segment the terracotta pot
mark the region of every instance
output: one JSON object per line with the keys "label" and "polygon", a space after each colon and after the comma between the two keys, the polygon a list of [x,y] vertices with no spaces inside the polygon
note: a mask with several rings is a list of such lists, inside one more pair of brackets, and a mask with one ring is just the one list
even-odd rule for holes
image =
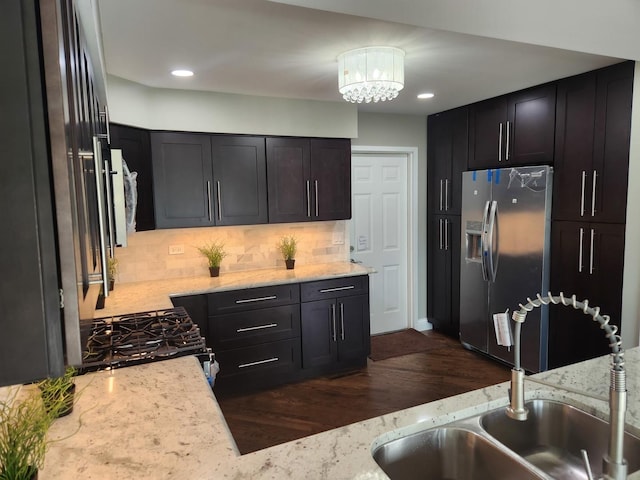
{"label": "terracotta pot", "polygon": [[294,269],[295,261],[295,259],[285,259],[286,269]]}
{"label": "terracotta pot", "polygon": [[220,268],[219,266],[217,267],[209,267],[210,276],[213,277],[218,277],[220,272]]}

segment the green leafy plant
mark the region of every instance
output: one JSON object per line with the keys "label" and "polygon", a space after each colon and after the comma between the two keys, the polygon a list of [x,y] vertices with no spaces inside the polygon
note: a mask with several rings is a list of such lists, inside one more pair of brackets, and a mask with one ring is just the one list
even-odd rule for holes
{"label": "green leafy plant", "polygon": [[297,251],[297,238],[293,235],[289,235],[281,238],[279,246],[279,249],[282,255],[285,260],[290,260],[294,259]]}
{"label": "green leafy plant", "polygon": [[0,480],[30,480],[43,465],[47,446],[46,434],[53,421],[57,416],[58,406],[48,411],[41,397],[35,389],[28,393],[26,397],[18,399],[18,389],[7,401],[0,402]]}
{"label": "green leafy plant", "polygon": [[107,259],[107,274],[108,280],[111,285],[115,282],[115,276],[117,275],[118,271],[118,261],[116,257],[111,257]]}
{"label": "green leafy plant", "polygon": [[38,387],[41,391],[42,399],[47,410],[55,418],[66,415],[72,411],[75,395],[75,387],[74,378],[77,372],[74,367],[70,366],[66,368],[64,375],[60,377],[46,378],[38,383]]}
{"label": "green leafy plant", "polygon": [[228,255],[224,250],[224,243],[217,241],[212,241],[200,247],[196,247],[201,254],[207,258],[210,267],[220,267],[221,261]]}

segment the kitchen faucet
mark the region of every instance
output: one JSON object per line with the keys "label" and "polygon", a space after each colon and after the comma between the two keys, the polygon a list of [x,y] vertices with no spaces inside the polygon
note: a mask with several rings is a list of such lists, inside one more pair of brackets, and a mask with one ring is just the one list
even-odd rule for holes
{"label": "kitchen faucet", "polygon": [[[599,323],[609,341],[612,359],[610,375],[609,406],[609,424],[610,430],[608,452],[603,459],[603,480],[624,480],[627,476],[627,463],[623,456],[624,429],[627,397],[626,380],[626,374],[624,366],[624,354],[621,337],[617,334],[618,328],[614,325],[609,325],[610,318],[606,315],[600,315],[600,307],[589,307],[588,300],[577,301],[575,294],[568,299],[561,292],[559,296],[553,296],[549,292],[547,297],[541,297],[539,293],[534,301],[527,297],[527,304],[520,304],[520,309],[512,314],[515,322],[514,339],[514,366],[512,370],[510,396],[510,404],[506,409],[506,413],[510,418],[520,421],[527,420],[528,411],[524,405],[524,381],[525,373],[520,364],[520,333],[527,314],[535,308],[551,303],[569,306],[582,311]],[[582,454],[589,480],[593,480],[587,454],[583,449]]]}

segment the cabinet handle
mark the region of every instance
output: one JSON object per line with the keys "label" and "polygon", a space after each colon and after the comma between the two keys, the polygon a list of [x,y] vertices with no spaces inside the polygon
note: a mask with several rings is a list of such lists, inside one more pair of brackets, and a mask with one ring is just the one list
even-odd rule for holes
{"label": "cabinet handle", "polygon": [[310,189],[310,182],[308,179],[306,182],[307,206],[307,215],[310,219],[311,215],[311,208]]}
{"label": "cabinet handle", "polygon": [[581,195],[580,212],[580,216],[584,216],[584,210],[585,198],[584,196],[585,192],[586,172],[587,171],[582,171],[581,182]]}
{"label": "cabinet handle", "polygon": [[448,211],[449,207],[449,190],[448,188],[449,184],[449,180],[447,179],[445,179],[445,211]]}
{"label": "cabinet handle", "polygon": [[592,227],[591,231],[590,242],[590,263],[589,274],[592,275],[593,273],[594,250],[594,243],[595,231]]}
{"label": "cabinet handle", "polygon": [[439,219],[439,249],[442,250],[443,250],[444,246],[443,237],[443,219]]}
{"label": "cabinet handle", "polygon": [[218,209],[218,221],[221,221],[221,186],[220,181],[217,181],[217,200],[218,206],[217,211]]}
{"label": "cabinet handle", "polygon": [[320,293],[327,293],[339,291],[354,289],[355,287],[354,285],[350,285],[348,286],[336,287],[332,288],[328,288],[319,290]]}
{"label": "cabinet handle", "polygon": [[332,338],[335,343],[337,341],[336,322],[336,308],[335,304],[332,304],[331,308],[332,320],[332,324],[333,328],[332,333]]}
{"label": "cabinet handle", "polygon": [[263,364],[275,362],[279,360],[279,358],[277,357],[273,357],[268,359],[252,362],[246,363],[238,365],[238,368],[244,368]]}
{"label": "cabinet handle", "polygon": [[506,141],[505,156],[505,160],[508,161],[510,153],[509,154],[510,146],[510,123],[508,120],[506,123]]}
{"label": "cabinet handle", "polygon": [[592,197],[591,216],[595,216],[596,196],[596,187],[597,171],[593,170],[592,187]]}
{"label": "cabinet handle", "polygon": [[498,156],[498,161],[501,162],[502,160],[502,142],[503,130],[503,126],[502,121],[499,125],[499,133]]}
{"label": "cabinet handle", "polygon": [[241,333],[245,332],[258,330],[276,327],[279,324],[273,323],[269,324],[250,327],[240,328],[236,330],[237,333]]}
{"label": "cabinet handle", "polygon": [[344,321],[344,304],[342,303],[340,303],[340,312],[341,332],[341,340],[343,341],[345,340]]}
{"label": "cabinet handle", "polygon": [[444,221],[444,249],[447,250],[448,250],[449,241],[448,236],[448,229],[449,221],[450,220],[446,219]]}
{"label": "cabinet handle", "polygon": [[318,189],[318,180],[315,180],[314,182],[315,194],[315,216],[318,217],[319,215],[319,208]]}
{"label": "cabinet handle", "polygon": [[440,179],[440,209],[438,210],[442,211],[443,209],[443,179]]}
{"label": "cabinet handle", "polygon": [[583,254],[583,242],[584,232],[583,228],[579,228],[579,256],[578,261],[579,259],[578,272],[580,273],[582,272]]}
{"label": "cabinet handle", "polygon": [[275,299],[278,297],[275,295],[270,295],[272,296],[259,297],[246,299],[236,300],[235,302],[236,304],[240,304],[256,302],[271,300]]}
{"label": "cabinet handle", "polygon": [[211,196],[211,182],[207,180],[207,199],[208,219],[210,223],[212,220]]}

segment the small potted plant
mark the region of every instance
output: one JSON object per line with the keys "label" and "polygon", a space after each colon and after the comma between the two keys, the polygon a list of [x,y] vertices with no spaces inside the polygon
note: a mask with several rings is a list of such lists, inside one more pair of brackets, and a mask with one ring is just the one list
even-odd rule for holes
{"label": "small potted plant", "polygon": [[75,393],[76,387],[74,382],[74,378],[77,372],[74,367],[68,366],[65,371],[64,375],[60,377],[46,378],[38,383],[44,405],[47,411],[56,418],[68,415],[72,412],[75,398]]}
{"label": "small potted plant", "polygon": [[107,259],[107,275],[109,288],[109,292],[113,290],[115,285],[115,277],[118,271],[118,261],[116,257],[111,257]]}
{"label": "small potted plant", "polygon": [[47,444],[46,433],[56,417],[56,413],[63,408],[59,405],[52,405],[52,410],[47,410],[37,390],[29,392],[25,398],[18,398],[18,389],[7,401],[0,401],[0,479],[17,480],[32,480],[37,479],[39,469],[43,467]]}
{"label": "small potted plant", "polygon": [[224,244],[217,241],[212,241],[202,246],[197,248],[200,253],[207,258],[209,265],[210,277],[219,277],[221,261],[228,255],[224,250]]}
{"label": "small potted plant", "polygon": [[280,251],[285,261],[286,267],[288,269],[294,269],[295,261],[295,255],[297,251],[297,241],[296,237],[292,235],[288,235],[281,238],[279,246]]}

